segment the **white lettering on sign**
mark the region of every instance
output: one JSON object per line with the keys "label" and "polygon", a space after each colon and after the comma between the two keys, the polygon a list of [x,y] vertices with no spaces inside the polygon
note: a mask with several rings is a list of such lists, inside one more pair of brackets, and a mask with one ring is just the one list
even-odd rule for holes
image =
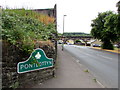
{"label": "white lettering on sign", "polygon": [[50,61],[46,61],[38,63],[41,65],[45,65],[52,64],[52,62]]}
{"label": "white lettering on sign", "polygon": [[[38,67],[38,65],[34,63],[35,64],[30,64],[20,65],[20,69],[25,69]],[[49,65],[47,64],[52,64],[52,62],[50,61],[46,61],[42,62],[39,62],[40,66]]]}
{"label": "white lettering on sign", "polygon": [[20,68],[21,69],[25,66],[23,65],[21,65]]}

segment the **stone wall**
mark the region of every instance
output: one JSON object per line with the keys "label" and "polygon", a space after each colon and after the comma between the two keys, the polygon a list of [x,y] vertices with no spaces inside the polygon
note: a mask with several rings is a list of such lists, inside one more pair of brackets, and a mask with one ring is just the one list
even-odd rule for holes
{"label": "stone wall", "polygon": [[[26,54],[19,49],[19,48],[13,45],[11,45],[5,42],[2,42],[2,88],[29,88],[36,83],[40,83],[46,80],[47,79],[54,77],[55,66],[51,67],[51,68],[44,69],[30,72],[19,74],[17,72],[17,65],[19,62],[27,60],[30,55]],[[39,48],[38,47],[44,50],[46,54],[47,57],[49,58],[53,58],[54,60],[54,65],[56,64],[55,63],[57,55],[57,42],[56,37],[57,39],[57,33],[54,33],[55,37],[51,40],[53,44],[53,45],[48,44],[44,43],[45,44],[37,43],[39,44],[35,46],[35,48]],[[49,16],[53,16],[55,19],[55,24],[56,26],[55,27],[57,31],[57,21],[56,10],[57,12],[56,8],[56,4],[54,8],[55,9],[47,10],[46,9],[40,12],[43,12],[44,14],[48,14]]]}
{"label": "stone wall", "polygon": [[[53,67],[45,69],[35,71],[19,74],[17,72],[17,66],[18,62],[24,61],[30,56],[28,55],[23,52],[17,47],[13,45],[11,45],[5,42],[2,42],[2,88],[29,88],[36,83],[40,83],[46,80],[47,79],[54,77],[54,73],[55,67]],[[39,47],[44,50],[47,56],[47,57],[52,58],[55,60],[56,56],[55,58],[55,48],[48,44],[42,44],[44,45],[40,45]]]}
{"label": "stone wall", "polygon": [[[49,9],[51,8],[47,9],[34,9],[32,10],[46,15],[47,15],[51,17],[54,17],[55,18],[55,22],[54,20],[56,31],[57,29],[57,5],[55,3],[54,8]],[[51,39],[55,46],[55,53],[56,51],[55,57],[57,57],[57,40],[58,36],[57,33],[54,33],[54,38]]]}

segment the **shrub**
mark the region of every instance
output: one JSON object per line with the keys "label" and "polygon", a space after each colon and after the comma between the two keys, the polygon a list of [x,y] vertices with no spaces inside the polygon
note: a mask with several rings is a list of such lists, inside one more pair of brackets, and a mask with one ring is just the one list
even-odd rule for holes
{"label": "shrub", "polygon": [[114,50],[114,48],[113,44],[109,41],[105,41],[104,43],[103,41],[102,47],[101,45],[102,49],[107,49]]}
{"label": "shrub", "polygon": [[[3,10],[2,17],[2,39],[5,40],[6,40],[10,43],[17,46],[18,47],[22,50],[26,52],[27,53],[31,53],[34,48],[35,42],[36,41],[44,40],[43,41],[50,39],[48,38],[50,38],[54,37],[54,33],[56,33],[55,26],[54,24],[49,22],[50,23],[45,24],[38,19],[34,17],[36,16],[40,16],[36,13],[31,11],[26,11],[24,10],[19,12],[19,10],[12,10],[6,9],[8,10]],[[25,14],[28,13],[27,15]],[[35,16],[32,16],[33,15]]]}

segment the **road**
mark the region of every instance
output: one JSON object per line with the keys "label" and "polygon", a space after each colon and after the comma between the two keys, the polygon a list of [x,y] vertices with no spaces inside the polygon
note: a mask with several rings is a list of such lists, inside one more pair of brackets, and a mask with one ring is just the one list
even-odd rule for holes
{"label": "road", "polygon": [[118,86],[118,54],[108,52],[104,51],[96,50],[89,47],[82,46],[70,45],[64,45],[64,50],[68,51],[74,58],[77,58],[75,59],[80,61],[79,62],[88,68],[88,71],[89,69],[91,73],[95,76],[98,81],[102,83],[105,87],[110,88],[117,88]]}

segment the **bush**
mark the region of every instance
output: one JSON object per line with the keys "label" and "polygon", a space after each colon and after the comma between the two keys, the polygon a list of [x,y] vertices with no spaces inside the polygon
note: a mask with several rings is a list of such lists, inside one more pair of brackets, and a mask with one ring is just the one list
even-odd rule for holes
{"label": "bush", "polygon": [[[27,53],[31,53],[33,50],[35,45],[35,41],[37,41],[44,40],[44,41],[49,39],[50,38],[54,37],[54,33],[56,33],[55,26],[54,24],[49,22],[48,24],[45,24],[39,20],[34,17],[35,15],[35,13],[33,14],[34,16],[30,16],[32,15],[32,11],[30,15],[28,13],[27,16],[24,15],[25,11],[24,9],[24,12],[17,10],[12,10],[6,9],[8,10],[3,10],[2,17],[2,38],[3,40],[7,40],[10,43],[17,46],[18,47],[22,50],[26,52]],[[27,10],[26,12],[28,12]]]}
{"label": "bush", "polygon": [[104,43],[103,41],[102,47],[101,45],[102,49],[107,49],[114,50],[114,48],[113,44],[109,41],[105,41]]}

